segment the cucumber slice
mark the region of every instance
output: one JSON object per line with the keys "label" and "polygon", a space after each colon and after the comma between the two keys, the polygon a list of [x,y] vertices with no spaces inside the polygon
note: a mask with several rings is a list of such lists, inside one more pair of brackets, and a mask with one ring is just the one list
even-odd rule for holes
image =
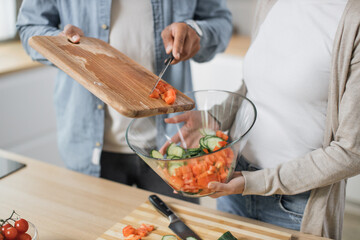
{"label": "cucumber slice", "polygon": [[173,176],[175,175],[175,169],[179,168],[180,167],[184,166],[184,163],[182,162],[169,162],[168,165],[168,170],[170,175]]}
{"label": "cucumber slice", "polygon": [[202,138],[199,140],[200,149],[207,148],[207,145],[206,147],[205,142],[206,136]]}
{"label": "cucumber slice", "polygon": [[237,238],[236,238],[228,231],[226,232],[219,238],[217,239],[220,240],[237,240]]}
{"label": "cucumber slice", "polygon": [[168,154],[167,159],[171,160],[178,159],[182,159],[180,157],[171,155],[169,155]]}
{"label": "cucumber slice", "polygon": [[201,150],[200,148],[190,148],[192,149],[187,149],[187,153],[190,157],[198,154],[202,151]]}
{"label": "cucumber slice", "polygon": [[161,240],[177,240],[177,237],[173,235],[167,235],[163,236]]}
{"label": "cucumber slice", "polygon": [[153,158],[160,159],[164,159],[164,157],[160,152],[156,150],[152,150],[150,154],[151,157]]}
{"label": "cucumber slice", "polygon": [[217,133],[213,130],[208,128],[201,128],[203,129],[199,129],[200,133],[204,136],[215,136],[216,134]]}
{"label": "cucumber slice", "polygon": [[167,155],[170,156],[176,156],[180,158],[185,154],[185,150],[181,147],[176,145],[175,143],[171,143],[169,147],[167,149]]}
{"label": "cucumber slice", "polygon": [[211,137],[205,139],[204,141],[204,145],[208,147],[207,148],[211,151],[213,151],[216,146],[220,148],[222,147],[219,144],[219,142],[224,141],[223,139],[215,136],[211,136]]}

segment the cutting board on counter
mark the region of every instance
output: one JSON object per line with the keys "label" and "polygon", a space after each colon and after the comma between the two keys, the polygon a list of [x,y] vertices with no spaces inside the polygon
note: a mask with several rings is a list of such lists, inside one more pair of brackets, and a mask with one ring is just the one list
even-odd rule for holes
{"label": "cutting board on counter", "polygon": [[158,77],[150,71],[105,42],[96,38],[82,37],[80,43],[74,44],[68,41],[66,37],[62,36],[35,36],[29,39],[29,45],[55,65],[81,84],[88,90],[107,104],[111,106],[121,114],[128,117],[135,118],[175,112],[180,112],[190,110],[195,106],[194,101],[179,91],[177,91],[177,99],[173,105],[167,105],[163,100],[150,98],[149,94]]}
{"label": "cutting board on counter", "polygon": [[[165,203],[193,230],[204,240],[217,240],[221,235],[227,231],[229,231],[237,238],[243,240],[287,240],[291,239],[291,234],[261,226],[233,219],[207,212],[188,207],[174,203],[169,203]],[[122,230],[125,226],[130,224],[134,227],[139,227],[143,223],[151,224],[155,226],[155,230],[149,235],[142,239],[147,240],[161,240],[162,236],[167,235],[174,235],[174,233],[168,228],[169,220],[155,210],[149,201],[146,201],[125,217],[118,223],[108,230],[100,237],[96,240],[116,240],[125,239],[122,234]]]}

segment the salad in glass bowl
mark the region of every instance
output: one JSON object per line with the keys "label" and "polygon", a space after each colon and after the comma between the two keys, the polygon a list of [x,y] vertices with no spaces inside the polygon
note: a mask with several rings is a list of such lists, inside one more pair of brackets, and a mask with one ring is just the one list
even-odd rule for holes
{"label": "salad in glass bowl", "polygon": [[246,142],[248,133],[256,121],[256,109],[254,104],[244,96],[231,92],[212,90],[190,92],[186,94],[193,99],[196,105],[194,110],[183,113],[177,113],[166,115],[167,120],[163,115],[136,119],[131,122],[126,133],[126,139],[130,148],[141,158],[170,186],[181,195],[188,197],[198,197],[205,196],[215,193],[207,187],[209,182],[216,181],[225,183],[230,180],[237,164],[237,160]]}

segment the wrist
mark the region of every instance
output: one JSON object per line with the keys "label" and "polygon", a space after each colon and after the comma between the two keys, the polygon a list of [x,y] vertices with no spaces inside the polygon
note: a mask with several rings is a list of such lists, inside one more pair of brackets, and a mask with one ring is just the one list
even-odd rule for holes
{"label": "wrist", "polygon": [[184,23],[185,23],[195,31],[200,38],[203,36],[203,32],[199,25],[196,23],[197,22],[191,19],[188,20],[185,20]]}

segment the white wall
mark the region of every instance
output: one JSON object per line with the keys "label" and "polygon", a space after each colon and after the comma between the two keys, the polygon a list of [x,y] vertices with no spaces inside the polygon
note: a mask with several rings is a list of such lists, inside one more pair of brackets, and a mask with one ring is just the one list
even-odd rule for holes
{"label": "white wall", "polygon": [[52,67],[46,66],[0,76],[0,107],[1,111],[0,120],[0,148],[38,159],[61,166],[63,165],[58,152],[56,142],[56,128],[53,104],[53,85],[57,70]]}

